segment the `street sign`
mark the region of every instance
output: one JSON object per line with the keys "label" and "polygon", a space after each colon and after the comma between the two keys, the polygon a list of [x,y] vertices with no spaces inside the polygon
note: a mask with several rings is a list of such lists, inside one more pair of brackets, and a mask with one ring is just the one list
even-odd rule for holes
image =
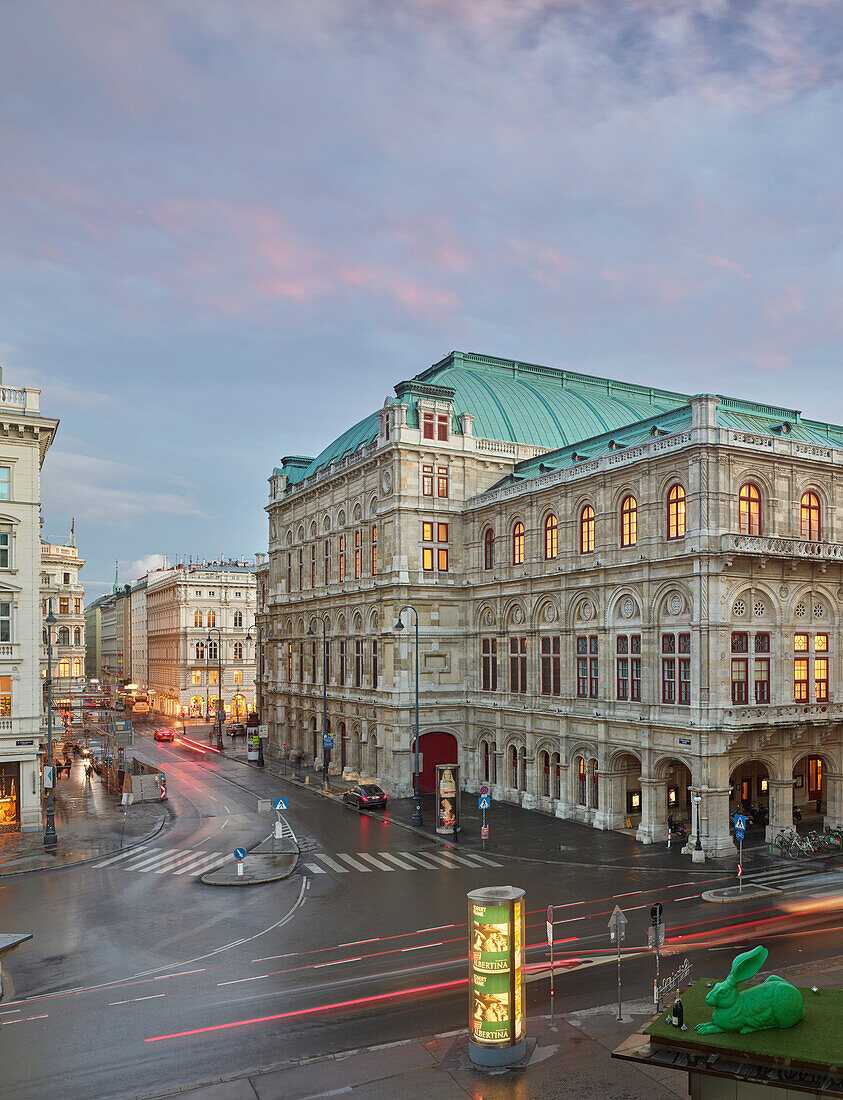
{"label": "street sign", "polygon": [[243,848],[237,848],[234,852],[234,856],[237,861],[244,861],[246,854],[246,850]]}
{"label": "street sign", "polygon": [[608,923],[608,927],[614,936],[619,931],[622,938],[623,937],[625,925],[628,923],[628,919],[618,905],[616,905]]}
{"label": "street sign", "polygon": [[480,796],[478,799],[478,808],[482,810],[486,810],[490,809],[490,797],[486,796]]}
{"label": "street sign", "polygon": [[54,777],[55,771],[54,766],[46,766],[43,768],[44,784],[45,789],[52,789],[54,786]]}
{"label": "street sign", "polygon": [[734,816],[734,825],[735,829],[746,830],[746,825],[747,819],[745,815],[740,814],[736,813]]}
{"label": "street sign", "polygon": [[278,798],[274,800],[274,810],[277,812],[287,810],[287,800],[284,798]]}
{"label": "street sign", "polygon": [[650,915],[653,925],[660,924],[663,911],[663,907],[661,903],[655,903],[650,910]]}
{"label": "street sign", "polygon": [[334,741],[332,735],[327,734],[323,734],[323,748],[328,749],[332,749],[334,745]]}
{"label": "street sign", "polygon": [[735,830],[735,839],[738,841],[742,841],[745,836],[744,830],[739,828]]}
{"label": "street sign", "polygon": [[548,945],[553,945],[553,925],[549,920],[546,925],[547,933],[547,941]]}
{"label": "street sign", "polygon": [[739,863],[737,866],[737,875],[739,878],[742,877],[742,865]]}
{"label": "street sign", "polygon": [[548,905],[547,912],[547,921],[551,923],[553,922],[553,907]]}
{"label": "street sign", "polygon": [[658,946],[660,947],[664,945],[665,939],[665,924],[660,924],[657,926],[651,926],[648,930],[648,948],[652,949],[656,947],[656,934],[658,931]]}
{"label": "street sign", "polygon": [[268,725],[261,725],[256,728],[258,728],[258,734],[260,739],[268,739]]}
{"label": "street sign", "polygon": [[480,786],[479,792],[480,796],[488,796],[490,792],[489,784],[483,782]]}

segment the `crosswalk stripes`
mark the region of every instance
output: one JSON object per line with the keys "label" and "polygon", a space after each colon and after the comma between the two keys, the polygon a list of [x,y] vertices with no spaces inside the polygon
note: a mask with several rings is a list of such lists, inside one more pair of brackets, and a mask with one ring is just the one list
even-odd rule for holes
{"label": "crosswalk stripes", "polygon": [[330,854],[318,852],[308,853],[309,861],[303,865],[314,874],[327,874],[327,869],[341,875],[353,871],[369,873],[376,869],[391,872],[398,870],[411,871],[459,870],[465,868],[477,870],[486,867],[502,867],[500,863],[486,856],[475,853],[458,853],[444,849],[436,852],[428,851],[417,853],[403,851],[396,854],[379,851],[375,853],[358,852],[354,854],[337,852]]}
{"label": "crosswalk stripes", "polygon": [[152,849],[145,844],[94,863],[93,867],[102,868],[113,866],[117,869],[144,874],[150,873],[182,875],[187,874],[200,875],[225,862],[228,857],[225,853],[203,849],[178,849],[174,850]]}
{"label": "crosswalk stripes", "polygon": [[835,881],[841,881],[841,874],[838,870],[829,872],[815,868],[800,867],[769,870],[747,876],[747,883],[768,886],[775,889],[784,889],[822,884]]}

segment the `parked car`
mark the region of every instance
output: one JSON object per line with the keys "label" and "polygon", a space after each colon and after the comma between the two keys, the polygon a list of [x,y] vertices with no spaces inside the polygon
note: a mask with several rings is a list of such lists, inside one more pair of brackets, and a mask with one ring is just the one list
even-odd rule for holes
{"label": "parked car", "polygon": [[247,734],[247,730],[245,724],[237,722],[229,724],[226,728],[228,734],[234,739],[241,737],[245,738]]}
{"label": "parked car", "polygon": [[155,731],[154,736],[154,741],[165,742],[163,741],[173,742],[175,738],[175,731],[170,728],[160,728]]}
{"label": "parked car", "polygon": [[351,788],[343,794],[343,802],[348,805],[353,805],[358,809],[385,808],[387,803],[387,795],[380,787],[374,784],[358,784]]}

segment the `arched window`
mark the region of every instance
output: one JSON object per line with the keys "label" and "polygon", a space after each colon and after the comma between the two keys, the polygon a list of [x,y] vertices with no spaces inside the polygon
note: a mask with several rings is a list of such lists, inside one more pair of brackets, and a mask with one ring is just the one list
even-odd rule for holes
{"label": "arched window", "polygon": [[514,744],[510,750],[510,786],[513,790],[518,788],[518,753],[517,748]]}
{"label": "arched window", "polygon": [[580,518],[580,551],[582,554],[593,552],[595,543],[595,515],[593,507],[587,504],[582,510]]}
{"label": "arched window", "polygon": [[686,531],[686,498],[684,488],[679,484],[674,484],[669,490],[667,498],[667,538],[671,540],[684,538]]}
{"label": "arched window", "polygon": [[203,612],[200,610],[196,610],[194,616],[194,627],[203,627]]}
{"label": "arched window", "polygon": [[742,486],[739,493],[739,532],[751,535],[761,535],[760,493],[756,485],[750,482]]}
{"label": "arched window", "polygon": [[61,627],[58,631],[58,635],[57,640],[59,645],[68,646],[70,636],[68,627]]}
{"label": "arched window", "polygon": [[68,678],[70,675],[70,661],[67,659],[61,659],[58,664],[58,670],[57,674],[59,678]]}
{"label": "arched window", "polygon": [[205,645],[201,642],[197,642],[195,645],[195,656],[196,660],[205,660]]}
{"label": "arched window", "polygon": [[558,524],[557,517],[552,513],[546,517],[544,528],[545,534],[545,560],[556,559],[558,551]]}
{"label": "arched window", "polygon": [[73,663],[73,677],[82,677],[82,662],[81,658],[74,658]]}
{"label": "arched window", "polygon": [[234,622],[233,624],[235,628],[242,628],[243,623],[242,614],[241,610],[234,613]]}
{"label": "arched window", "polygon": [[490,782],[490,749],[488,741],[484,740],[482,742],[482,770],[483,778],[486,782]]}
{"label": "arched window", "polygon": [[512,560],[514,565],[523,564],[525,559],[525,540],[524,525],[520,521],[515,524],[513,529],[512,540]]}
{"label": "arched window", "polygon": [[487,528],[484,534],[483,543],[483,550],[484,556],[483,558],[485,570],[491,570],[494,566],[494,548],[495,538],[493,528]]}
{"label": "arched window", "polygon": [[243,656],[243,647],[242,643],[238,642],[234,644],[234,660],[242,660]]}
{"label": "arched window", "polygon": [[519,751],[519,786],[521,790],[526,790],[526,748],[522,746]]}
{"label": "arched window", "polygon": [[207,655],[209,660],[218,660],[218,644],[216,640],[207,643]]}
{"label": "arched window", "polygon": [[207,613],[207,627],[215,627],[216,624],[215,619],[215,612],[210,609]]}
{"label": "arched window", "polygon": [[561,798],[561,762],[559,753],[554,753],[553,758],[554,784],[553,789],[553,796],[556,800]]}
{"label": "arched window", "polygon": [[541,768],[542,795],[545,797],[550,797],[550,757],[548,751],[542,751],[540,760]]}
{"label": "arched window", "polygon": [[634,546],[637,542],[637,502],[634,496],[629,495],[624,498],[621,507],[621,547]]}
{"label": "arched window", "polygon": [[577,800],[579,805],[584,806],[587,804],[587,779],[586,764],[583,757],[578,757],[576,761],[577,779]]}
{"label": "arched window", "polygon": [[819,541],[821,537],[821,515],[819,499],[815,493],[809,491],[803,494],[801,501],[801,537],[813,541]]}
{"label": "arched window", "polygon": [[78,627],[74,629],[74,645],[81,645],[81,628]]}
{"label": "arched window", "polygon": [[592,805],[595,809],[599,808],[599,803],[598,790],[599,786],[598,777],[598,763],[595,759],[591,764],[592,794]]}

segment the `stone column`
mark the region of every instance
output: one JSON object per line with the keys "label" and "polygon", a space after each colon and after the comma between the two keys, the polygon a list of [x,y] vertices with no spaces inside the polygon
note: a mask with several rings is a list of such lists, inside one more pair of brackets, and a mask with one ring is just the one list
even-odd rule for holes
{"label": "stone column", "polygon": [[[560,762],[560,797],[556,803],[555,816],[564,819],[569,819],[573,817],[573,806],[571,798],[570,785],[570,765]],[[551,779],[551,789],[553,792],[554,786],[555,778],[552,774]]]}
{"label": "stone column", "polygon": [[642,788],[642,812],[641,821],[636,834],[636,839],[645,844],[667,841],[667,779],[652,779],[640,777],[639,781]]}
{"label": "stone column", "polygon": [[843,774],[825,772],[823,777],[825,788],[826,810],[823,825],[829,828],[843,828]]}
{"label": "stone column", "polygon": [[718,858],[736,855],[736,848],[730,832],[729,807],[729,786],[719,788],[701,786],[698,791],[702,799],[700,806],[701,832],[702,843],[706,856],[710,858]]}
{"label": "stone column", "polygon": [[624,827],[626,814],[626,771],[618,772],[599,771],[598,776],[599,807],[595,814],[593,825],[595,829],[608,830]]}
{"label": "stone column", "polygon": [[537,809],[540,804],[540,799],[537,793],[536,786],[537,782],[536,767],[536,756],[527,755],[524,762],[525,768],[524,790],[522,796],[521,806],[525,809]]}
{"label": "stone column", "polygon": [[791,829],[793,822],[792,814],[793,806],[793,778],[785,780],[768,780],[769,798],[769,822],[765,831],[765,840],[770,841],[784,828]]}

